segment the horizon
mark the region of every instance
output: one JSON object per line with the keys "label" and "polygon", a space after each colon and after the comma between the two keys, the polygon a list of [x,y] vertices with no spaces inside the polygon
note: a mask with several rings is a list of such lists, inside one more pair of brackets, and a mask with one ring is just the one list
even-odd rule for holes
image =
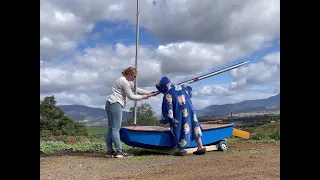
{"label": "horizon", "polygon": [[[250,61],[248,64],[192,84],[193,92],[193,103],[198,110],[211,105],[233,104],[247,100],[265,99],[280,93],[280,0],[259,1],[251,0],[244,1],[222,0],[204,0],[200,3],[194,1],[168,0],[140,0],[139,52],[138,57],[138,87],[151,91],[156,90],[155,85],[163,75],[169,77],[174,84],[245,61]],[[116,0],[111,0],[104,2],[96,0],[82,1],[45,0],[40,2],[40,100],[47,96],[55,95],[58,105],[83,105],[88,107],[103,108],[115,80],[121,76],[121,71],[129,66],[135,66],[135,37],[136,1]],[[146,101],[158,114],[161,110],[162,96],[158,96],[145,100],[139,101],[138,106]],[[125,111],[134,105],[133,101],[129,101]]]}
{"label": "horizon", "polygon": [[[97,107],[93,107],[79,104],[61,104],[56,106],[83,106],[91,108],[104,109],[104,108]],[[229,103],[225,104],[214,104],[208,105],[208,106],[203,108],[203,109],[195,109],[198,110],[202,110],[208,107],[214,105],[226,105],[231,104]],[[279,93],[276,95],[265,98],[263,99],[266,99],[277,96],[281,93]],[[239,103],[241,103],[245,101],[247,101],[249,100],[245,100],[243,101],[237,103]],[[264,100],[262,99],[253,99],[256,100]],[[236,103],[231,103],[232,104],[238,104]],[[156,114],[159,115],[161,114]],[[127,112],[129,112],[128,110]]]}

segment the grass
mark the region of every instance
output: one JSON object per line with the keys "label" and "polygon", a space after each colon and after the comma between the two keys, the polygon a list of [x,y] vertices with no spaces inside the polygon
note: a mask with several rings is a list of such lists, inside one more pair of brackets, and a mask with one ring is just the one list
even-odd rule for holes
{"label": "grass", "polygon": [[104,136],[106,132],[107,128],[106,130],[106,127],[87,127],[88,133],[89,133],[89,137],[91,137]]}
{"label": "grass", "polygon": [[41,142],[40,143],[40,153],[51,154],[49,153],[54,153],[58,151],[67,150],[71,149],[81,151],[104,152],[105,152],[105,144],[104,144],[100,142],[79,142],[72,144],[67,143],[62,141],[52,142],[54,141],[43,141]]}
{"label": "grass", "polygon": [[253,154],[257,153],[266,152],[279,151],[279,149],[263,149],[265,150],[258,149],[260,150],[256,149],[250,149],[242,150],[236,149],[238,150],[231,150],[232,153],[243,154]]}
{"label": "grass", "polygon": [[[106,152],[105,137],[106,128],[104,127],[87,127],[87,128],[89,135],[87,139],[91,140],[90,141],[84,142],[82,141],[80,142],[81,137],[73,137],[71,138],[67,136],[60,136],[56,137],[44,138],[47,140],[43,141],[40,141],[40,153],[47,154],[49,154],[54,153],[58,151],[69,150],[71,149],[77,151],[88,151],[93,152],[102,153]],[[133,147],[128,146],[122,142],[121,143],[122,147],[128,151],[128,152],[132,152],[135,151]],[[79,142],[73,142],[79,138]]]}
{"label": "grass", "polygon": [[[71,143],[63,141],[41,141],[40,144],[40,153],[47,154],[49,154],[54,153],[58,151],[69,150],[71,149],[77,151],[87,151],[101,153],[105,153],[106,151],[105,143],[104,141],[92,142],[83,142]],[[135,151],[134,150],[134,148],[128,146],[123,143],[122,142],[122,147],[128,151],[129,152]]]}

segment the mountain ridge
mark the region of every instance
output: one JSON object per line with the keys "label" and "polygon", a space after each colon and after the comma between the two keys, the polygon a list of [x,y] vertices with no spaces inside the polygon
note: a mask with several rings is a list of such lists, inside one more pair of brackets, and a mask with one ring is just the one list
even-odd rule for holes
{"label": "mountain ridge", "polygon": [[275,108],[276,109],[280,108],[280,93],[278,94],[265,99],[247,100],[238,103],[218,105],[211,105],[201,110],[197,110],[197,114],[200,116],[219,116],[229,114],[232,112],[235,113],[245,112],[256,111],[260,111],[267,110],[271,108]]}
{"label": "mountain ridge", "polygon": [[[196,110],[198,117],[205,116],[218,116],[227,115],[231,113],[236,113],[256,111],[260,111],[267,110],[271,108],[280,109],[280,93],[265,99],[247,100],[238,103],[218,105],[211,105],[201,110]],[[101,108],[95,108],[82,105],[58,105],[59,108],[64,111],[64,113],[70,117],[75,121],[82,121],[90,124],[95,123],[99,124],[100,123],[106,123],[107,118],[107,114],[105,110]],[[131,113],[123,110],[123,120],[132,117]]]}
{"label": "mountain ridge", "polygon": [[[59,105],[58,107],[62,110],[63,110],[66,115],[70,116],[73,120],[77,121],[88,120],[92,120],[94,121],[107,119],[107,114],[105,110],[106,109],[90,107],[82,105]],[[123,119],[126,119],[131,117],[131,113],[126,111],[123,111]]]}

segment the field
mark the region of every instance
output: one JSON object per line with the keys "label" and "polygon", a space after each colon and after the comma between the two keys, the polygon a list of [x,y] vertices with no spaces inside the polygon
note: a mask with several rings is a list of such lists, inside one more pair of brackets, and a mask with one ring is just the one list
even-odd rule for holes
{"label": "field", "polygon": [[257,128],[255,137],[249,140],[245,140],[236,138],[228,138],[229,148],[227,152],[213,151],[201,156],[190,154],[184,157],[179,157],[154,153],[132,147],[124,146],[127,150],[135,153],[135,157],[124,159],[110,158],[105,158],[104,128],[89,128],[89,133],[91,138],[81,137],[58,137],[51,139],[43,139],[40,145],[40,179],[152,179],[222,179],[226,180],[243,179],[249,180],[254,179],[269,180],[280,179],[280,123],[274,123]]}
{"label": "field", "polygon": [[104,136],[106,132],[106,127],[87,127],[88,132],[90,137],[97,136]]}

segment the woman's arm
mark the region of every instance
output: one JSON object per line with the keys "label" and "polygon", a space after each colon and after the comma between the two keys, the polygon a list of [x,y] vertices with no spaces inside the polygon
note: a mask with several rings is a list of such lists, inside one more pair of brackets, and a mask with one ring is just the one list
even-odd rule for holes
{"label": "woman's arm", "polygon": [[[144,90],[138,87],[137,88],[137,94],[142,95],[149,95],[151,92]],[[134,84],[131,80],[130,82],[130,86],[132,91],[134,91]]]}
{"label": "woman's arm", "polygon": [[144,95],[146,94],[147,95],[151,93],[151,92],[144,90],[138,87],[137,88],[137,94]]}
{"label": "woman's arm", "polygon": [[135,100],[137,101],[142,99],[144,97],[141,95],[137,95],[133,94],[130,84],[127,80],[123,80],[122,82],[121,80],[121,85],[127,97],[131,100]]}

